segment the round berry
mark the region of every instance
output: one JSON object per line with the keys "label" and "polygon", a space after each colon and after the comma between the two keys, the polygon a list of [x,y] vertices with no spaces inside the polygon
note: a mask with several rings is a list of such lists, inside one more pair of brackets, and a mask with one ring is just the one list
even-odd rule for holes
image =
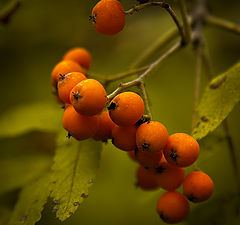
{"label": "round berry", "polygon": [[189,166],[195,162],[198,157],[199,153],[199,145],[197,141],[194,138],[187,134],[183,133],[176,133],[170,136],[169,136],[166,147],[164,150],[164,155],[167,161],[174,166],[185,167]]}
{"label": "round berry", "polygon": [[125,18],[124,9],[121,3],[117,0],[100,0],[94,7],[92,11],[92,15],[91,17],[94,23],[95,29],[99,32],[106,35],[114,35],[118,33],[124,28],[125,24]]}
{"label": "round berry", "polygon": [[111,119],[118,125],[121,126],[128,126],[133,125],[139,120],[140,120],[144,112],[144,103],[141,97],[137,94],[133,92],[123,92],[115,97],[110,103],[108,108]]}
{"label": "round berry", "polygon": [[82,81],[75,86],[71,91],[70,95],[70,99],[71,103],[77,112],[85,116],[90,116],[95,115],[99,113],[103,110],[106,105],[107,101],[107,95],[105,90],[103,86],[97,80],[93,79],[88,79]]}
{"label": "round berry", "polygon": [[158,167],[158,168],[155,169],[156,173],[156,179],[159,186],[168,191],[173,191],[180,187],[184,180],[185,172],[183,168],[173,166],[167,162],[163,155]]}
{"label": "round berry", "polygon": [[112,137],[112,130],[115,125],[113,121],[111,119],[108,111],[104,111],[98,116],[99,124],[98,129],[96,131],[95,136],[94,134],[93,139],[98,140],[106,141],[107,139],[111,139]]}
{"label": "round berry", "polygon": [[201,202],[207,200],[212,194],[214,190],[214,184],[210,177],[207,174],[200,171],[193,171],[187,175],[184,181],[183,186],[184,195],[191,201],[197,203],[197,202]]}
{"label": "round berry", "polygon": [[64,60],[60,62],[54,67],[54,68],[51,74],[51,82],[53,87],[56,88],[57,88],[57,83],[60,78],[61,78],[60,74],[63,75],[73,72],[77,72],[84,73],[82,67],[75,62],[68,60]]}
{"label": "round berry", "polygon": [[162,151],[156,152],[145,152],[137,150],[135,155],[136,159],[139,163],[141,165],[146,168],[155,168],[159,166],[160,161],[162,157]]}
{"label": "round berry", "polygon": [[156,181],[155,175],[148,172],[144,167],[140,166],[137,171],[137,179],[139,187],[144,190],[153,190],[158,188],[159,187]]}
{"label": "round berry", "polygon": [[71,104],[70,103],[70,93],[73,87],[77,84],[83,80],[87,79],[85,75],[82,73],[77,72],[73,72],[65,75],[61,75],[61,76],[58,82],[58,93],[59,97],[63,102]]}
{"label": "round berry", "polygon": [[83,116],[76,112],[72,105],[68,105],[64,112],[63,119],[63,126],[69,133],[72,136],[78,140],[82,140],[90,138],[95,134],[96,130],[98,127],[98,118],[97,116],[93,116],[89,117]]}
{"label": "round berry", "polygon": [[136,129],[138,129],[134,126],[127,126],[123,127],[115,125],[113,129],[112,130],[112,143],[118,148],[125,151],[130,151],[136,148]]}
{"label": "round berry", "polygon": [[177,192],[171,191],[164,193],[159,199],[157,205],[157,211],[160,217],[164,222],[169,224],[178,223],[182,221],[188,216],[189,212],[190,209],[189,204],[185,196]]}
{"label": "round berry", "polygon": [[90,53],[85,49],[83,48],[78,47],[71,49],[64,55],[63,60],[71,60],[77,63],[84,68],[88,70],[90,68],[91,62],[92,61]]}
{"label": "round berry", "polygon": [[159,122],[155,121],[150,121],[152,122],[147,122],[142,124],[137,130],[136,137],[136,141],[138,149],[141,151],[155,152],[163,150],[164,147],[166,146],[168,138],[168,134],[167,130],[165,126]]}

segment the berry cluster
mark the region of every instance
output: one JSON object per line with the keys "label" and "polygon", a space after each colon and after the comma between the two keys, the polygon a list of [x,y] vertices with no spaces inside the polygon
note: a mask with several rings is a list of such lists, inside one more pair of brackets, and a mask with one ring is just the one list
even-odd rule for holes
{"label": "berry cluster", "polygon": [[[94,79],[87,79],[87,71],[90,67],[91,63],[91,56],[88,51],[82,48],[75,48],[68,51],[63,58],[54,68],[52,72],[51,81],[52,85],[59,100],[65,104],[65,109],[63,117],[63,127],[68,131],[69,137],[72,136],[78,140],[82,140],[90,138],[100,141],[106,141],[111,138],[113,144],[121,150],[127,151],[130,157],[140,164],[137,173],[138,185],[145,190],[152,190],[160,187],[167,191],[159,199],[157,205],[157,211],[164,222],[169,223],[178,223],[186,218],[190,209],[188,200],[192,202],[201,202],[207,200],[213,193],[214,185],[210,177],[206,174],[200,171],[194,171],[190,173],[185,177],[185,172],[184,168],[190,166],[197,160],[199,153],[199,144],[194,138],[187,134],[183,133],[176,133],[169,136],[166,127],[161,123],[157,121],[151,121],[148,117],[144,115],[144,102],[140,96],[133,92],[123,92],[116,96],[108,103],[107,93],[101,83]],[[97,31],[108,35],[112,35],[116,34],[122,30],[125,24],[125,17],[124,10],[120,2],[116,0],[100,0],[93,9],[91,18]],[[176,191],[183,184],[183,194]],[[148,1],[138,1],[141,3]]]}

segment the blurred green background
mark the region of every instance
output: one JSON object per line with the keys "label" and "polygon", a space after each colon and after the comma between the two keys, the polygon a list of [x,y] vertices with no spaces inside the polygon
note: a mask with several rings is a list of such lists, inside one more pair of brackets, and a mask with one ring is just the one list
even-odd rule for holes
{"label": "blurred green background", "polygon": [[[98,1],[74,0],[65,1],[51,0],[25,0],[7,25],[0,24],[0,67],[1,71],[0,106],[0,114],[16,106],[36,102],[49,102],[56,105],[50,83],[50,73],[54,66],[68,49],[77,46],[83,46],[91,52],[93,59],[93,63],[90,72],[109,75],[125,71],[129,68],[132,62],[153,42],[174,26],[170,18],[163,10],[156,8],[147,9],[131,16],[127,16],[125,29],[116,36],[105,36],[96,32],[88,18],[94,5]],[[145,192],[135,187],[135,174],[137,165],[128,158],[125,152],[117,150],[111,143],[104,146],[101,163],[96,182],[90,191],[89,197],[79,208],[76,214],[62,224],[105,224],[110,225],[141,224],[149,224],[153,225],[162,223],[155,211],[156,201],[163,191]],[[192,48],[188,47],[175,54],[159,66],[146,81],[146,86],[154,119],[159,121],[166,125],[170,134],[176,132],[190,132],[192,107],[194,86],[195,60]],[[236,181],[229,152],[225,143],[210,140],[207,144],[203,143],[198,166],[211,176],[215,184],[215,192],[213,197],[208,201],[199,205],[192,205],[192,212],[185,224],[240,224],[239,208],[240,199],[235,197],[236,189]],[[240,60],[240,36],[209,27],[204,32],[216,75],[226,70]],[[55,144],[55,134],[49,133],[35,132],[15,138],[7,138],[0,140],[0,156],[4,159],[10,157],[40,154],[42,156],[53,155]],[[213,14],[240,23],[240,2],[236,0],[227,1],[221,0],[209,0],[210,10]],[[240,140],[239,136],[240,118],[240,108],[238,104],[228,118],[231,133],[233,137],[239,163],[240,153]],[[9,192],[0,197],[1,211],[0,216],[4,217],[12,207],[17,198],[17,192]],[[38,225],[61,224],[55,219],[49,202]],[[133,0],[122,0],[125,10],[137,3]],[[177,1],[168,0],[178,14]],[[208,76],[202,75],[202,89],[206,85]],[[0,10],[7,4],[8,0],[0,0]],[[149,62],[160,55],[162,50],[153,55]],[[108,90],[109,94],[118,84],[118,81]],[[9,170],[2,165],[1,169],[3,173]],[[63,112],[59,105],[59,116]],[[23,116],[22,121],[29,119]]]}

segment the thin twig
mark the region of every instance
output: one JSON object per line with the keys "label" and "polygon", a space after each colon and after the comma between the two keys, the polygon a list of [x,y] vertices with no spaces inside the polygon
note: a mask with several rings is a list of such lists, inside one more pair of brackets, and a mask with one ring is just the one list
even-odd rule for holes
{"label": "thin twig", "polygon": [[[223,122],[223,126],[225,134],[225,137],[227,141],[228,147],[230,151],[230,154],[233,166],[234,172],[236,179],[236,183],[239,197],[240,195],[240,179],[239,168],[236,153],[235,148],[233,142],[232,136],[231,136],[227,119],[226,118]],[[208,77],[210,81],[214,76],[214,71],[212,67],[212,64],[211,59],[208,54],[203,54],[203,60],[206,61],[205,66],[206,64],[206,68],[208,71]],[[205,48],[206,50],[206,45]]]}
{"label": "thin twig", "polygon": [[206,5],[206,0],[195,0],[195,3],[193,13],[194,23],[192,35],[192,41],[193,47],[196,53],[196,69],[195,78],[194,99],[193,105],[192,122],[192,129],[194,128],[196,119],[197,109],[198,103],[199,105],[200,87],[201,79],[202,69],[204,46],[204,39],[202,33],[204,19],[205,17],[208,13]]}
{"label": "thin twig", "polygon": [[[209,50],[207,45],[204,45],[204,48],[202,53],[203,61],[204,64],[206,69],[206,74],[209,78],[210,79],[214,76],[215,72],[213,67],[212,62],[210,55]],[[205,44],[205,41],[204,42]]]}
{"label": "thin twig", "polygon": [[187,10],[185,0],[179,0],[180,10],[182,16],[184,27],[183,25],[184,29],[184,40],[183,38],[184,44],[188,44],[190,42],[191,38],[191,26],[189,22],[187,14]]}
{"label": "thin twig", "polygon": [[166,45],[172,41],[177,38],[178,34],[178,29],[174,27],[174,28],[169,31],[165,34],[159,38],[151,45],[146,49],[144,51],[134,62],[131,66],[131,68],[135,68],[142,64],[145,60],[149,58],[154,52],[161,48],[166,46]]}
{"label": "thin twig", "polygon": [[202,60],[203,62],[202,53],[202,46],[198,45],[196,49],[196,71],[195,80],[194,97],[193,107],[192,120],[192,129],[194,128],[195,124],[197,111],[197,107],[199,103],[200,89],[201,78],[202,68]]}
{"label": "thin twig", "polygon": [[205,21],[210,25],[216,26],[217,27],[234,33],[238,35],[240,35],[240,26],[230,21],[220,18],[210,15],[207,17],[206,17]]}
{"label": "thin twig", "polygon": [[148,69],[144,72],[137,78],[136,79],[129,82],[123,83],[121,83],[117,89],[110,94],[108,96],[108,100],[112,100],[115,96],[123,90],[133,86],[137,86],[140,85],[140,84],[144,78],[146,78],[152,71],[154,69],[165,59],[178,50],[182,47],[182,46],[181,42],[178,42],[174,45],[165,53],[158,59],[156,61],[149,65]]}
{"label": "thin twig", "polygon": [[143,9],[153,6],[159,6],[164,9],[169,13],[177,27],[179,31],[179,33],[182,38],[183,41],[185,37],[183,30],[179,21],[176,14],[169,4],[165,2],[148,2],[148,3],[137,5],[136,5],[132,8],[125,12],[126,15],[130,15]]}
{"label": "thin twig", "polygon": [[171,55],[182,47],[182,43],[180,42],[178,42],[175,44],[166,52],[154,62],[150,65],[148,69],[141,75],[140,75],[138,79],[143,79],[149,75],[152,70],[156,68],[160,63]]}
{"label": "thin twig", "polygon": [[7,24],[9,21],[11,17],[17,10],[20,6],[21,5],[21,1],[20,0],[17,0],[10,2],[10,4],[6,6],[6,8],[1,11],[0,14],[0,22],[4,23],[2,24]]}
{"label": "thin twig", "polygon": [[147,65],[148,66],[144,66],[139,68],[133,69],[129,71],[117,74],[113,76],[104,78],[104,82],[102,82],[106,85],[110,82],[114,81],[119,80],[126,77],[138,74],[139,73],[143,72],[148,69],[149,66]]}
{"label": "thin twig", "polygon": [[139,84],[139,88],[141,92],[145,105],[145,106],[146,113],[151,121],[152,117],[152,116],[149,104],[149,102],[148,98],[144,84],[144,83],[142,80]]}

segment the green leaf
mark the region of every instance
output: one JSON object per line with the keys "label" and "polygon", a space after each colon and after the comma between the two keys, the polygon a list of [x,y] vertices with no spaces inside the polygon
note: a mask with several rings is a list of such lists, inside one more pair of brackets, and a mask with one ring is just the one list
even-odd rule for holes
{"label": "green leaf", "polygon": [[65,136],[62,135],[60,139],[59,143],[54,160],[54,164],[52,168],[53,171],[52,176],[52,191],[51,196],[55,204],[54,211],[56,211],[56,215],[61,221],[65,220],[73,214],[88,195],[88,189],[92,184],[95,178],[96,172],[99,165],[99,161],[101,152],[102,143],[91,140],[82,141],[80,142],[73,139],[67,140]]}
{"label": "green leaf", "polygon": [[50,176],[51,175],[47,174],[42,177],[36,181],[31,184],[24,187],[20,193],[20,195],[17,204],[16,204],[10,220],[8,225],[33,225],[38,221],[39,221],[41,217],[41,213],[47,201],[48,197],[50,193]]}
{"label": "green leaf", "polygon": [[193,130],[192,134],[195,139],[200,139],[206,136],[210,132],[216,129],[232,110],[235,105],[240,101],[240,64],[237,64],[226,72],[212,80],[206,88],[200,103],[197,110],[198,112],[198,116],[195,127]]}
{"label": "green leaf", "polygon": [[24,155],[24,156],[12,158],[0,159],[0,168],[2,168],[0,171],[0,178],[1,182],[0,189],[0,194],[1,194],[7,191],[11,191],[13,190],[21,187],[32,181],[34,179],[40,177],[43,172],[48,170],[50,167],[51,163],[51,159],[49,156],[43,155]]}
{"label": "green leaf", "polygon": [[55,104],[47,103],[35,103],[33,104],[18,106],[2,114],[0,120],[0,138],[12,137],[26,133],[32,131],[55,132],[59,130],[61,122],[61,107]]}

